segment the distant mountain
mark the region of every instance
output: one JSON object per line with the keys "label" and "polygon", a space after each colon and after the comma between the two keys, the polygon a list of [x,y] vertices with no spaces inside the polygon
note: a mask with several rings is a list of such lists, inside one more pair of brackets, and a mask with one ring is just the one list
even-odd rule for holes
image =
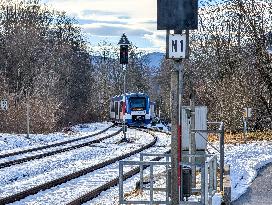
{"label": "distant mountain", "polygon": [[165,54],[164,53],[156,52],[152,52],[154,53],[149,53],[143,56],[145,58],[149,61],[149,66],[157,68],[160,67],[161,62],[164,57]]}
{"label": "distant mountain", "polygon": [[[155,68],[159,68],[162,60],[163,60],[165,54],[164,53],[156,52],[152,52],[154,53],[149,53],[142,56],[142,58],[146,59],[148,61],[148,65],[151,67]],[[102,62],[104,61],[102,60],[106,60],[111,58],[107,58],[105,59],[101,56],[90,56],[92,64],[98,64]]]}

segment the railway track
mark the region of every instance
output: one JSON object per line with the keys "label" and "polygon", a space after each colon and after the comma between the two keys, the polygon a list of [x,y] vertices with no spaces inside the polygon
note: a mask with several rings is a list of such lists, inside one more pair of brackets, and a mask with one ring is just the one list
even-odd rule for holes
{"label": "railway track", "polygon": [[[68,203],[67,205],[79,205],[87,202],[95,198],[103,192],[111,188],[112,187],[117,186],[119,182],[119,177],[115,177],[115,178],[100,186],[95,189],[90,191],[82,196]],[[123,175],[123,180],[125,180],[132,177],[140,172],[140,167],[137,167],[127,172]],[[162,159],[162,157],[157,157],[150,160],[151,161],[158,161]],[[168,151],[164,153],[169,155],[170,151]],[[144,166],[143,168],[145,169],[149,167],[150,166]]]}
{"label": "railway track", "polygon": [[3,204],[12,203],[16,201],[20,200],[30,195],[32,195],[37,193],[42,190],[49,189],[56,186],[67,182],[71,180],[87,174],[94,171],[110,165],[119,161],[120,160],[127,158],[138,153],[155,145],[157,141],[157,137],[153,137],[155,138],[149,143],[145,145],[130,152],[121,155],[110,159],[92,166],[88,167],[84,169],[65,176],[39,185],[20,192],[6,197],[0,198],[0,204]]}
{"label": "railway track", "polygon": [[[8,167],[12,165],[18,164],[29,161],[49,156],[68,151],[82,147],[91,145],[92,144],[101,142],[101,141],[116,135],[121,132],[121,129],[119,129],[115,132],[109,135],[96,139],[91,140],[92,137],[100,135],[106,132],[114,126],[111,126],[95,134],[82,137],[75,139],[65,141],[53,144],[47,146],[43,146],[36,148],[26,150],[12,153],[8,155],[4,158],[0,159],[0,168],[3,168]],[[4,163],[5,158],[13,157],[14,159],[17,154],[18,159],[8,160]],[[30,153],[32,152],[43,151],[41,150],[45,151],[42,153]],[[25,156],[21,156],[19,155],[24,155],[22,154],[26,154]]]}
{"label": "railway track", "polygon": [[[119,176],[117,175],[118,176],[113,179],[112,179],[106,183],[92,190],[91,190],[80,197],[75,199],[67,204],[68,205],[79,205],[87,202],[95,198],[101,194],[104,191],[108,190],[113,187],[118,185],[119,183]],[[132,177],[140,172],[140,167],[136,167],[124,173],[123,178],[124,181]],[[150,133],[149,131],[163,133],[169,135],[169,132],[165,132],[160,130],[148,129],[145,128],[144,130],[148,130],[147,132]],[[158,161],[162,159],[164,157],[157,157],[150,159],[150,161]],[[171,153],[171,149],[162,153],[167,154]],[[146,169],[150,166],[143,166],[143,169]]]}
{"label": "railway track", "polygon": [[26,153],[28,152],[37,151],[49,148],[58,146],[63,145],[74,142],[85,139],[91,137],[101,134],[105,132],[111,128],[115,126],[113,125],[105,129],[91,135],[85,136],[78,138],[73,139],[59,142],[46,145],[38,147],[30,148],[31,149],[26,149],[15,152],[10,153],[0,154],[0,159],[3,158],[9,157]]}

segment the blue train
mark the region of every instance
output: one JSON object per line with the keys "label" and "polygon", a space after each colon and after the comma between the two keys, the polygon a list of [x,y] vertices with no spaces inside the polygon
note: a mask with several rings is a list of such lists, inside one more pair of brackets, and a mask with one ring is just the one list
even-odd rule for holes
{"label": "blue train", "polygon": [[126,93],[128,94],[116,96],[111,99],[110,106],[110,115],[111,121],[117,123],[121,123],[125,122],[127,125],[132,126],[146,126],[146,125],[151,123],[152,120],[155,116],[155,103],[151,102],[149,96],[143,93]]}

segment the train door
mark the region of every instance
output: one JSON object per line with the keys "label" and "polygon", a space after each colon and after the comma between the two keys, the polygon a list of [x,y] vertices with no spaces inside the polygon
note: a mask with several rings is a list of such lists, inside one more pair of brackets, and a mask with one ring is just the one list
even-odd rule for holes
{"label": "train door", "polygon": [[124,119],[123,118],[123,102],[121,101],[119,106],[120,120]]}
{"label": "train door", "polygon": [[118,121],[119,117],[119,109],[118,102],[115,102],[115,107],[114,105],[115,113],[115,119],[117,119]]}

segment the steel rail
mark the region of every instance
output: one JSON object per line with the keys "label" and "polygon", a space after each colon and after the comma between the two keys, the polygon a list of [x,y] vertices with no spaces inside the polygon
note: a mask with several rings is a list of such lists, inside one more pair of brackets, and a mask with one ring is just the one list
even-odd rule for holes
{"label": "steel rail", "polygon": [[86,136],[74,139],[69,140],[56,143],[48,145],[45,145],[38,147],[28,149],[15,152],[12,153],[0,154],[0,159],[3,158],[9,157],[17,155],[22,154],[29,152],[41,150],[49,148],[54,147],[61,145],[63,145],[77,141],[85,139],[91,137],[101,134],[105,132],[111,128],[115,126],[113,125],[112,125],[107,128],[91,135]]}
{"label": "steel rail", "polygon": [[[106,136],[99,139],[92,140],[87,142],[81,143],[67,147],[58,149],[53,151],[46,152],[41,154],[30,156],[19,159],[9,161],[2,163],[0,163],[0,168],[3,168],[29,161],[38,159],[53,155],[64,152],[79,148],[86,146],[88,146],[92,144],[101,142],[101,141],[109,138],[120,133],[122,130],[123,129],[119,129],[119,130],[111,134]],[[89,137],[91,137],[90,135]]]}
{"label": "steel rail", "polygon": [[[105,191],[117,185],[118,185],[119,181],[119,176],[91,191],[76,199],[68,203],[67,205],[79,205],[91,200],[98,196],[101,192]],[[140,172],[140,167],[137,167],[127,172],[123,175],[123,179],[125,180],[132,177]],[[150,160],[151,161],[157,161],[163,158],[164,157],[157,157]],[[150,166],[148,165],[144,165],[143,168],[144,169],[148,168]],[[169,155],[170,151],[168,151],[164,153]]]}
{"label": "steel rail", "polygon": [[136,154],[155,145],[157,141],[157,137],[153,137],[155,138],[148,144],[140,148],[128,153],[114,158],[89,167],[79,171],[70,174],[54,180],[39,185],[9,196],[8,197],[0,198],[0,205],[5,204],[12,203],[20,200],[27,197],[28,196],[33,195],[37,193],[42,190],[49,189],[56,186],[67,182],[71,180],[87,174],[96,170],[104,167],[114,163],[120,160],[122,160],[126,158]]}
{"label": "steel rail", "polygon": [[[119,184],[119,176],[106,183],[87,193],[76,199],[75,199],[67,204],[68,205],[79,205],[91,200],[98,196],[101,192],[105,191]],[[127,172],[123,175],[123,179],[125,180],[132,177],[134,175],[138,174],[140,171],[140,167],[137,167]],[[154,158],[150,161],[157,161],[162,159],[164,157],[159,157],[161,156]],[[155,134],[150,132],[157,132],[153,130],[148,131],[144,130],[141,131],[144,131],[155,136]],[[150,166],[147,165],[143,166],[143,169],[145,169],[149,167]],[[166,152],[163,154],[168,154],[171,152],[170,150]],[[162,131],[157,131],[160,132]],[[169,133],[164,133],[167,134]]]}

